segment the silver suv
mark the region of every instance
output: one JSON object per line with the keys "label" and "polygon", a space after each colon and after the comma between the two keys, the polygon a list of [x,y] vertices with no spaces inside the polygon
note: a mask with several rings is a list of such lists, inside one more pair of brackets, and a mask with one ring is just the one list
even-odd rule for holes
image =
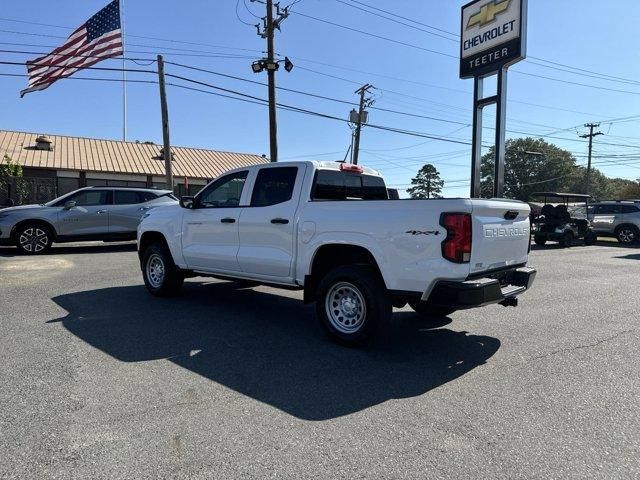
{"label": "silver suv", "polygon": [[137,228],[144,213],[148,210],[158,206],[177,205],[178,201],[171,191],[125,187],[90,187],[80,189],[40,205],[27,205],[0,209],[0,245],[14,245],[25,254],[40,254],[46,252],[53,242],[88,241],[93,240],[114,241],[135,240]]}
{"label": "silver suv", "polygon": [[588,210],[588,217],[591,223],[593,230],[600,236],[615,236],[621,244],[632,244],[637,243],[640,239],[640,203],[631,201],[607,201],[590,204]]}

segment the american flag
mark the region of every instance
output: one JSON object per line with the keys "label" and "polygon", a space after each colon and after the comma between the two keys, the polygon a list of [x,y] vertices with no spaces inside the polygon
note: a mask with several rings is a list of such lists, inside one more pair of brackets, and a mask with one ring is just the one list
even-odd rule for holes
{"label": "american flag", "polygon": [[27,62],[27,71],[29,78],[28,88],[21,91],[21,97],[27,93],[45,89],[59,79],[68,77],[77,71],[91,66],[105,59],[118,56],[123,54],[123,42],[121,29],[119,0],[114,0],[93,16],[84,24],[72,33],[64,44],[54,50],[49,54]]}

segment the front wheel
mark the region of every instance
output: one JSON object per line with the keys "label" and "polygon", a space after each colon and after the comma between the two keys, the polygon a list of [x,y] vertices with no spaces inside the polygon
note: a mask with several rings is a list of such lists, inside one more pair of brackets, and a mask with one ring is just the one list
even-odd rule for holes
{"label": "front wheel", "polygon": [[50,248],[53,241],[53,237],[49,229],[43,225],[35,223],[29,223],[22,226],[17,230],[15,237],[17,247],[21,253],[28,255],[36,255],[46,253]]}
{"label": "front wheel", "polygon": [[421,316],[429,318],[440,318],[445,317],[455,312],[457,309],[431,305],[425,302],[418,300],[414,301],[410,301],[409,304],[412,309]]}
{"label": "front wheel", "polygon": [[567,232],[563,234],[562,238],[559,243],[561,247],[568,248],[572,246],[573,240],[573,235],[571,232]]}
{"label": "front wheel", "polygon": [[541,246],[545,245],[547,240],[546,237],[539,235],[534,235],[534,241],[536,245]]}
{"label": "front wheel", "polygon": [[169,296],[177,294],[180,291],[184,281],[184,275],[174,263],[168,248],[163,243],[154,243],[146,249],[143,256],[142,269],[144,282],[147,289],[151,294],[158,296]]}
{"label": "front wheel", "polygon": [[358,265],[348,265],[335,268],[328,272],[321,281],[318,290],[318,298],[316,304],[317,314],[322,325],[331,338],[339,343],[352,346],[364,344],[392,318],[392,304],[383,281],[377,271],[371,267]]}

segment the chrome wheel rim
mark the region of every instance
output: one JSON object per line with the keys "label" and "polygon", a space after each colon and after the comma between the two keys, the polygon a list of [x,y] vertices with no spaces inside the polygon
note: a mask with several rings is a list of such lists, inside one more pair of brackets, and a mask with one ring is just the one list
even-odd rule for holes
{"label": "chrome wheel rim", "polygon": [[31,253],[38,253],[44,250],[49,245],[49,238],[46,231],[37,227],[29,227],[21,232],[19,239],[20,247],[25,251]]}
{"label": "chrome wheel rim", "polygon": [[165,275],[165,269],[164,262],[161,256],[154,253],[149,258],[147,262],[146,269],[146,275],[150,285],[154,288],[161,288]]}
{"label": "chrome wheel rim", "polygon": [[325,308],[327,316],[332,326],[340,332],[349,334],[357,332],[362,326],[366,317],[366,305],[363,296],[357,287],[350,283],[346,282],[339,282],[330,289],[325,300]]}
{"label": "chrome wheel rim", "polygon": [[635,240],[635,235],[633,231],[629,229],[624,229],[620,231],[619,236],[620,240],[624,243],[631,243]]}

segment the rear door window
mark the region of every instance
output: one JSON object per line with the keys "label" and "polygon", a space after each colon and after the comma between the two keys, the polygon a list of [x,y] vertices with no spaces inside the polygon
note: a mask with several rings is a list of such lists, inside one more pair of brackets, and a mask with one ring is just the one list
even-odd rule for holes
{"label": "rear door window", "polygon": [[89,189],[78,192],[63,199],[56,203],[55,206],[62,206],[67,202],[72,201],[76,202],[76,206],[91,206],[108,205],[112,203],[112,192],[109,190]]}
{"label": "rear door window", "polygon": [[319,170],[316,175],[314,186],[312,192],[312,200],[388,200],[388,195],[387,190],[383,179],[377,176],[330,170]]}
{"label": "rear door window", "polygon": [[143,203],[145,200],[141,193],[142,192],[123,190],[114,190],[115,203],[117,205],[125,205]]}
{"label": "rear door window", "polygon": [[640,208],[634,205],[623,205],[621,206],[622,210],[622,213],[627,214],[632,213],[636,213],[640,211]]}
{"label": "rear door window", "polygon": [[289,201],[292,197],[298,170],[298,167],[273,167],[260,169],[257,175],[252,194],[251,203],[251,207],[258,207],[274,205]]}
{"label": "rear door window", "polygon": [[610,204],[604,204],[602,205],[597,205],[595,208],[595,214],[598,215],[610,215],[617,214],[621,213],[621,207],[620,205]]}

